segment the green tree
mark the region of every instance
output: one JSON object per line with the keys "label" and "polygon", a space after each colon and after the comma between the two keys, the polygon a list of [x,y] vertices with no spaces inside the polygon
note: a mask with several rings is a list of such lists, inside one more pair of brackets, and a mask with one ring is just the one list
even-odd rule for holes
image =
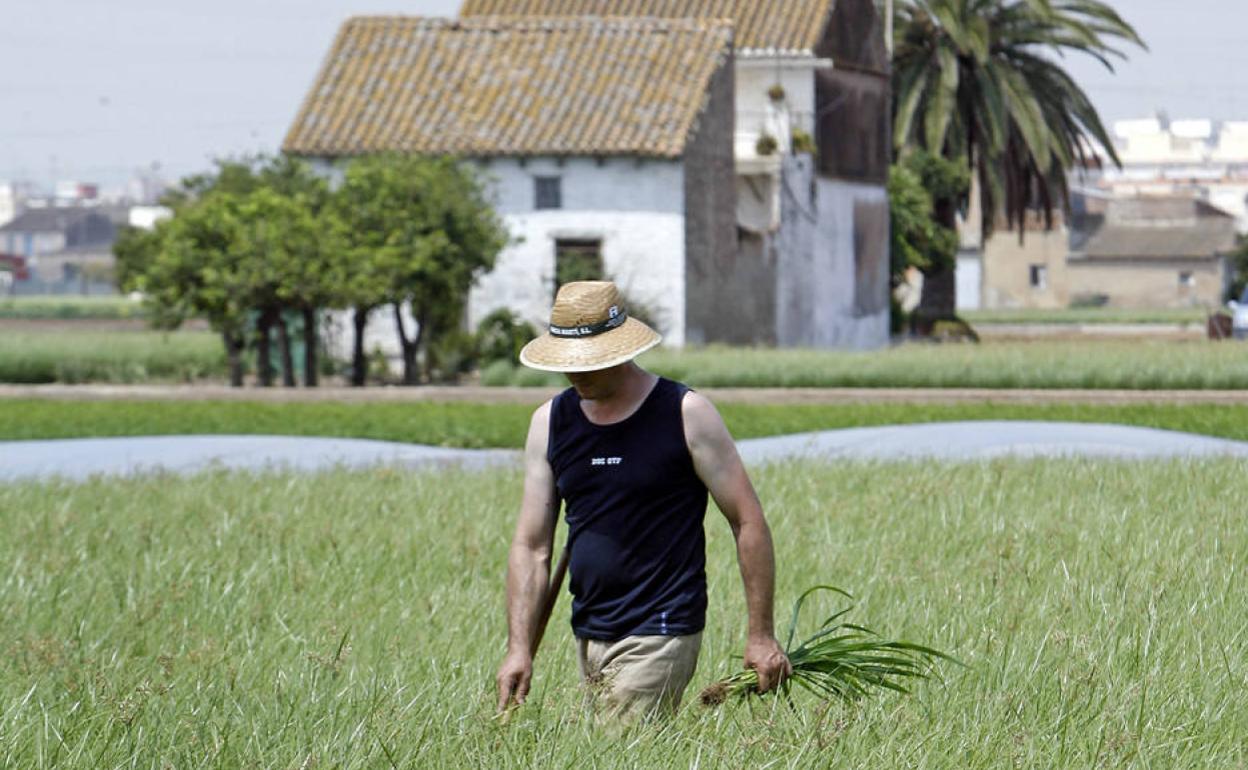
{"label": "green tree", "polygon": [[[1133,28],[1106,3],[1095,0],[902,0],[898,7],[893,60],[894,138],[899,153],[918,147],[971,168],[979,185],[985,234],[990,233],[999,213],[1011,226],[1023,223],[1027,210],[1039,208],[1050,222],[1054,209],[1067,203],[1067,170],[1091,161],[1088,139],[1101,145],[1113,163],[1119,162],[1100,117],[1082,88],[1060,67],[1059,58],[1071,53],[1088,54],[1112,70],[1112,59],[1126,57],[1116,44],[1144,45]],[[926,275],[919,313],[935,318],[952,316],[957,302],[953,267]],[[956,214],[966,201],[963,197],[935,199],[933,215],[945,228],[956,228]]]}
{"label": "green tree", "polygon": [[[473,172],[454,159],[392,154],[359,157],[346,164],[342,180],[331,200],[336,240],[343,244],[350,275],[343,282],[354,309],[353,384],[362,385],[365,368],[363,339],[368,313],[379,306],[392,305],[403,355],[405,384],[420,382],[419,353],[429,351],[431,339],[461,326],[469,289],[478,275],[492,267],[507,238],[504,226],[488,204],[480,181]],[[401,309],[409,303],[417,326],[409,331]]]}
{"label": "green tree", "polygon": [[249,296],[237,248],[239,223],[231,205],[234,196],[218,194],[180,203],[173,218],[160,223],[150,232],[126,230],[115,247],[122,289],[143,292],[156,324],[166,328],[175,328],[189,318],[203,317],[223,338],[230,364],[230,380],[236,387],[242,384],[241,354],[244,348]]}
{"label": "green tree", "polygon": [[269,344],[271,329],[277,331],[284,384],[296,384],[285,312],[303,312],[306,355],[305,384],[316,385],[317,322],[319,309],[339,303],[337,263],[341,258],[325,220],[328,185],[300,161],[280,157],[219,161],[215,172],[189,177],[163,201],[174,209],[174,216],[151,232],[125,230],[116,245],[122,287],[143,292],[159,324],[172,327],[193,316],[205,317],[225,340],[233,384],[242,385],[241,356],[253,318],[261,384],[272,385]]}

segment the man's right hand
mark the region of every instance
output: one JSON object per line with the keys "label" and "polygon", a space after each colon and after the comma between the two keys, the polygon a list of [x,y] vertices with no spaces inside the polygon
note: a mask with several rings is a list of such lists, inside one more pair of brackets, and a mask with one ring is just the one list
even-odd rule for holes
{"label": "man's right hand", "polygon": [[503,661],[497,675],[497,683],[499,696],[498,707],[498,712],[502,713],[513,704],[520,705],[524,703],[529,691],[532,675],[532,656],[522,652],[509,652]]}

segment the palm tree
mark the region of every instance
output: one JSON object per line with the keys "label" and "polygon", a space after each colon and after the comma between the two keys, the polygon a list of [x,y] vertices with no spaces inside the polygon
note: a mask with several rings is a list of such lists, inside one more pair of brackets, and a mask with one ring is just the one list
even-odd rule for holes
{"label": "palm tree", "polygon": [[[1063,69],[1058,59],[1073,51],[1092,56],[1112,71],[1112,59],[1125,59],[1121,43],[1145,46],[1133,28],[1101,0],[900,0],[894,39],[893,69],[894,141],[899,154],[916,147],[969,165],[979,190],[985,235],[990,233],[997,216],[1004,214],[1008,226],[1022,226],[1028,209],[1040,209],[1051,226],[1053,210],[1066,206],[1068,170],[1094,162],[1092,143],[1099,145],[1114,164],[1120,164],[1100,117],[1084,91]],[[929,318],[952,317],[956,299],[953,265],[944,265],[926,275],[919,314]],[[963,200],[936,198],[934,216],[944,226],[953,227]]]}

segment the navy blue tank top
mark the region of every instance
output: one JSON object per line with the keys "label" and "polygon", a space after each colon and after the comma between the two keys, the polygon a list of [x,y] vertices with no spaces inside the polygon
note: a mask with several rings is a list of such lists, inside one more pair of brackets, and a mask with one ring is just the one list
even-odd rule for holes
{"label": "navy blue tank top", "polygon": [[581,409],[581,399],[571,387],[552,402],[548,455],[560,497],[565,501],[570,553],[570,587],[573,595],[572,626],[577,637],[611,642],[632,635],[685,635],[701,632],[705,622],[706,599],[704,519],[709,493],[696,473],[686,445],[681,404],[688,387],[661,377],[637,411],[619,423],[601,426],[590,422]]}

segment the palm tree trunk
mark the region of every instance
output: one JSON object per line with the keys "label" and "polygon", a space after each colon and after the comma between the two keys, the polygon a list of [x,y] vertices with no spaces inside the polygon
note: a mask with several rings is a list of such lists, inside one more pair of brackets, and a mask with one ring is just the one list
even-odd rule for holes
{"label": "palm tree trunk", "polygon": [[303,317],[303,335],[305,352],[304,367],[304,387],[318,387],[318,343],[317,310],[311,307],[304,307],[302,311]]}
{"label": "palm tree trunk", "polygon": [[[919,334],[926,336],[935,321],[952,319],[956,317],[956,257],[951,263],[935,266],[932,270],[924,272],[924,279],[919,304],[911,320]],[[934,201],[933,217],[938,224],[956,232],[957,227],[956,212],[956,201],[950,198],[942,198]]]}

